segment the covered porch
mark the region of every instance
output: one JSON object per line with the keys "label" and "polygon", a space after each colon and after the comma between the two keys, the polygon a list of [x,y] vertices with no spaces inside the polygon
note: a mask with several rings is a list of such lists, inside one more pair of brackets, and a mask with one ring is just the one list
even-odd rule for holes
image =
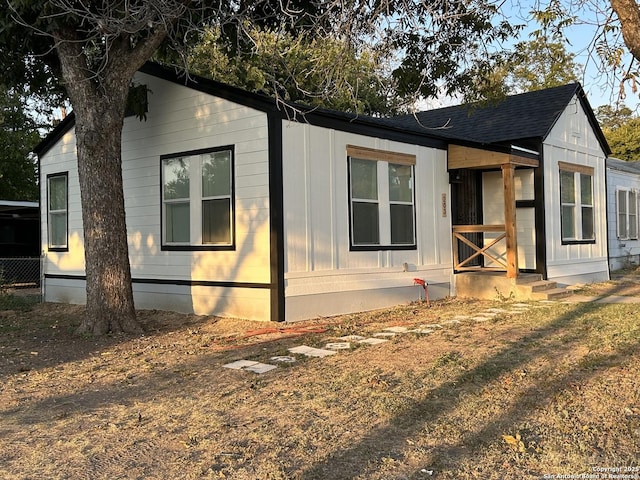
{"label": "covered porch", "polygon": [[[471,170],[484,172],[500,170],[502,182],[502,203],[504,223],[468,223],[463,220],[482,218],[482,214],[458,216],[452,227],[454,272],[458,273],[467,272],[503,273],[506,278],[516,279],[519,275],[517,222],[516,213],[516,191],[515,172],[517,167],[535,168],[539,167],[539,160],[536,153],[512,148],[503,151],[489,150],[451,144],[448,150],[448,167],[453,183]],[[471,187],[452,188],[453,208],[468,210],[480,210],[482,206],[482,185],[476,187],[479,193],[470,193]],[[480,198],[472,202],[462,201],[462,196],[475,196]],[[474,181],[478,183],[477,177]]]}

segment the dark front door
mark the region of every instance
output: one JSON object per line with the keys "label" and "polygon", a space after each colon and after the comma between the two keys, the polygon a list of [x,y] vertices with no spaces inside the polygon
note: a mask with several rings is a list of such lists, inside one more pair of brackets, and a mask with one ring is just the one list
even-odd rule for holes
{"label": "dark front door", "polygon": [[[481,176],[479,170],[462,169],[450,171],[452,214],[452,225],[482,225],[482,199]],[[469,257],[475,252],[472,248],[458,241],[458,253],[460,261]],[[476,245],[482,246],[482,233],[471,233],[464,236]],[[482,254],[466,264],[468,266],[482,266]]]}

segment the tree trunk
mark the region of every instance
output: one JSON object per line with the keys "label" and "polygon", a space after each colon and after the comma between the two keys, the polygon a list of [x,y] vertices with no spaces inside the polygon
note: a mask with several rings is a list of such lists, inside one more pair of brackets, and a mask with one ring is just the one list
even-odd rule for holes
{"label": "tree trunk", "polygon": [[76,111],[76,132],[78,165],[84,234],[87,303],[85,317],[78,332],[98,335],[113,332],[138,332],[142,329],[136,321],[130,273],[122,177],[121,140],[124,106],[126,99],[126,90],[108,98],[104,93],[99,104],[89,102],[82,108]]}
{"label": "tree trunk", "polygon": [[623,37],[626,45],[636,60],[640,62],[640,7],[636,0],[611,0],[611,4],[621,23]]}

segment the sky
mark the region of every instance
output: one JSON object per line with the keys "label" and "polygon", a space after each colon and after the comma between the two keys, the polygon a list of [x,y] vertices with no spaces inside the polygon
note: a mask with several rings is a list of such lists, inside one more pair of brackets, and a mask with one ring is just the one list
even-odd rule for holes
{"label": "sky", "polygon": [[[619,90],[619,83],[599,71],[598,59],[593,57],[592,49],[594,38],[597,33],[596,25],[602,23],[602,19],[611,12],[597,9],[610,6],[608,1],[602,2],[596,1],[592,2],[584,1],[585,7],[575,13],[579,20],[576,24],[566,28],[564,34],[568,41],[566,46],[568,51],[576,55],[575,62],[583,67],[582,76],[579,80],[585,91],[590,104],[594,110],[601,105],[613,105],[618,98]],[[529,2],[536,0],[506,0],[503,5],[508,16],[527,25],[520,35],[519,40],[527,40],[531,32],[540,28],[540,25],[534,22],[523,20],[523,18],[531,8]],[[627,86],[624,104],[633,110],[639,108],[640,100],[638,93],[634,93]],[[624,64],[628,65],[631,60],[630,53],[624,57]],[[564,6],[570,3],[566,0],[560,0]],[[540,1],[545,4],[545,0]]]}

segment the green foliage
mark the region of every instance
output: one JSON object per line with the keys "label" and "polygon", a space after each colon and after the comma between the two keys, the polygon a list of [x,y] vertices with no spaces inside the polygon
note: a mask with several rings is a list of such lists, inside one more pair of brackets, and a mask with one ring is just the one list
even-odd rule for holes
{"label": "green foliage", "polygon": [[624,105],[613,107],[610,105],[602,105],[595,110],[595,114],[602,128],[608,130],[613,130],[618,128],[633,118],[633,113],[631,109]]}
{"label": "green foliage", "polygon": [[612,152],[611,156],[627,161],[640,161],[640,118],[636,117],[628,120],[616,128],[610,129],[607,128],[603,129],[606,138],[611,148]]}
{"label": "green foliage", "polygon": [[40,139],[35,123],[25,112],[25,105],[23,99],[0,85],[0,145],[2,145],[2,153],[0,153],[0,199],[7,200],[37,200],[39,196],[37,181],[36,161],[30,153]]}
{"label": "green foliage", "polygon": [[634,115],[631,109],[622,104],[614,107],[609,105],[604,105],[597,108],[595,113],[607,140],[612,151],[611,156],[626,161],[640,161],[640,118]]}
{"label": "green foliage", "polygon": [[364,114],[392,114],[397,112],[399,99],[391,94],[392,82],[382,71],[384,59],[370,48],[364,48],[357,52],[340,39],[311,37],[306,35],[279,34],[273,31],[255,29],[250,33],[254,43],[254,49],[247,54],[233,56],[228,54],[221,42],[221,37],[216,29],[207,29],[201,40],[192,50],[189,57],[189,71],[254,92],[262,92],[289,102],[298,102],[348,112]]}
{"label": "green foliage", "polygon": [[559,86],[578,81],[578,66],[575,62],[575,55],[567,51],[565,44],[559,41],[550,41],[545,37],[540,37],[524,42],[519,42],[515,47],[515,53],[507,77],[510,81],[512,91],[519,92],[526,92]]}
{"label": "green foliage", "polygon": [[495,55],[493,64],[485,72],[477,72],[477,80],[482,83],[476,89],[477,97],[469,100],[485,100],[498,99],[510,94],[523,93],[563,85],[577,81],[579,67],[575,62],[575,55],[567,51],[564,43],[540,35],[528,41],[517,42],[512,52],[503,52]]}

